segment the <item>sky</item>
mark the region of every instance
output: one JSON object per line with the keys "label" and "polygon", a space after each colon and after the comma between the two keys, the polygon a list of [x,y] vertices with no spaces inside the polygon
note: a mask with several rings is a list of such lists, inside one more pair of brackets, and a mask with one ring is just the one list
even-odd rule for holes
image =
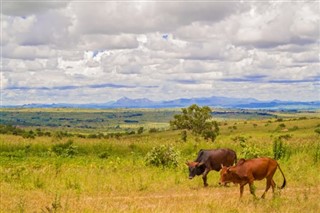
{"label": "sky", "polygon": [[126,97],[133,99],[146,98],[155,101],[185,98],[220,96],[239,98],[253,98],[265,100],[320,101],[320,1],[178,1],[82,1],[23,1],[1,0],[1,105],[15,105],[37,103],[104,103]]}

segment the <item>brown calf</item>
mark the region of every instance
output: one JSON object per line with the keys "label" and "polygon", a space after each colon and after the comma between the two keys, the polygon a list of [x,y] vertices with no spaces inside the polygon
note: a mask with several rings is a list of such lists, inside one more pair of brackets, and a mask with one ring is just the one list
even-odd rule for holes
{"label": "brown calf", "polygon": [[225,184],[229,182],[238,183],[240,184],[240,197],[242,197],[243,192],[245,184],[249,184],[251,194],[256,197],[254,190],[253,182],[256,180],[261,180],[266,178],[266,187],[265,191],[261,197],[264,198],[271,185],[273,193],[275,186],[275,182],[272,180],[275,172],[278,167],[284,179],[281,189],[285,188],[286,182],[285,177],[277,161],[271,158],[264,157],[262,158],[257,158],[245,160],[246,159],[240,159],[238,163],[234,166],[227,167],[223,166],[220,172],[220,184]]}

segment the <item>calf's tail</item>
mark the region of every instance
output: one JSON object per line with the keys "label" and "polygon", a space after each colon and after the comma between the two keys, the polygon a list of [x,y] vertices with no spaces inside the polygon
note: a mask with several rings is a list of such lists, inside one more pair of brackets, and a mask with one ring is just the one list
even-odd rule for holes
{"label": "calf's tail", "polygon": [[281,187],[279,188],[282,189],[286,186],[286,179],[282,170],[281,169],[279,163],[277,166],[279,169],[282,175],[284,180],[283,179],[283,183]]}

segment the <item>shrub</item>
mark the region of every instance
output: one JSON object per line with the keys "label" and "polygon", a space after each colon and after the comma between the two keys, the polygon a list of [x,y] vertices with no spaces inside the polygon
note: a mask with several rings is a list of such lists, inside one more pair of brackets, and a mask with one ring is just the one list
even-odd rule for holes
{"label": "shrub", "polygon": [[31,130],[27,132],[24,132],[22,135],[23,138],[25,138],[35,139],[35,133]]}
{"label": "shrub", "polygon": [[154,128],[150,128],[149,131],[149,133],[153,133],[158,132],[158,129]]}
{"label": "shrub", "polygon": [[181,133],[181,140],[184,142],[188,141],[187,140],[187,131],[185,130],[184,129]]}
{"label": "shrub", "polygon": [[56,155],[64,157],[72,157],[78,154],[78,147],[73,145],[73,141],[71,140],[69,140],[65,143],[61,143],[53,145],[51,149]]}
{"label": "shrub", "polygon": [[212,130],[204,130],[202,133],[202,135],[205,140],[209,140],[209,139],[213,142],[214,142],[217,136],[216,132],[215,132]]}
{"label": "shrub", "polygon": [[98,154],[98,157],[102,159],[106,159],[109,158],[110,154],[107,152],[102,152]]}
{"label": "shrub", "polygon": [[174,149],[174,147],[170,145],[159,145],[161,146],[153,147],[151,151],[147,153],[146,158],[146,164],[149,165],[160,167],[177,167],[178,165],[178,160],[180,153]]}
{"label": "shrub", "polygon": [[137,134],[142,134],[144,130],[144,127],[139,127],[137,131]]}
{"label": "shrub", "polygon": [[239,141],[242,148],[241,154],[243,157],[244,158],[253,158],[260,157],[262,152],[261,151],[261,150],[254,145],[251,145],[247,144],[247,139],[241,136],[239,136],[234,139],[235,141]]}

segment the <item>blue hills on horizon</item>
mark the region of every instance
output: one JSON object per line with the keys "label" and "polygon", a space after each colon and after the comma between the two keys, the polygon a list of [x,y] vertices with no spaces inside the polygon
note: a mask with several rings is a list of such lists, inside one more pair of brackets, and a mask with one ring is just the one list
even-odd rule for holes
{"label": "blue hills on horizon", "polygon": [[51,104],[28,104],[22,105],[0,106],[3,108],[84,108],[97,109],[120,108],[166,108],[187,107],[193,104],[196,104],[202,106],[207,106],[221,108],[256,109],[320,109],[320,101],[311,101],[307,102],[297,101],[283,101],[279,100],[265,101],[260,101],[256,99],[252,98],[233,98],[227,97],[211,96],[213,97],[193,98],[184,98],[166,101],[152,101],[146,98],[132,99],[125,97],[118,99],[120,100],[103,103],[74,104],[63,103]]}

